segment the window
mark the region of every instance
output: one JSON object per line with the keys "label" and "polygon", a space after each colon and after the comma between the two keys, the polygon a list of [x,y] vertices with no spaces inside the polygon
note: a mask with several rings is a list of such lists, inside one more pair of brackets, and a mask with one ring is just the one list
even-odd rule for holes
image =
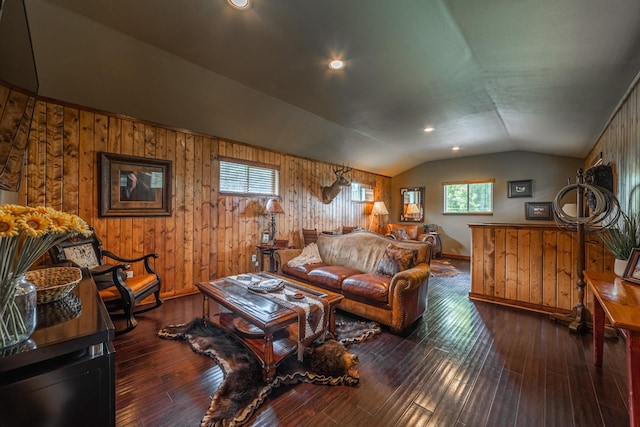
{"label": "window", "polygon": [[373,189],[371,186],[364,184],[355,182],[351,182],[351,189],[352,192],[351,197],[351,202],[373,202],[374,198],[374,194]]}
{"label": "window", "polygon": [[449,182],[443,183],[444,193],[444,214],[492,214],[492,209],[493,179],[489,180],[484,180]]}
{"label": "window", "polygon": [[220,193],[270,195],[278,196],[279,184],[279,172],[278,168],[273,166],[235,160],[220,158]]}

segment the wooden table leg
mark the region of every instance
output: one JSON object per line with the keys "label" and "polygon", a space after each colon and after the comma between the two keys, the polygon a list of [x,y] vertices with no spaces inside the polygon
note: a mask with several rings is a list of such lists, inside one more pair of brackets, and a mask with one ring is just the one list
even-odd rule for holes
{"label": "wooden table leg", "polygon": [[336,311],[334,307],[330,307],[329,310],[329,331],[332,335],[336,336],[336,332],[335,313]]}
{"label": "wooden table leg", "polygon": [[209,301],[207,296],[203,294],[203,318],[205,319],[209,319]]}
{"label": "wooden table leg", "polygon": [[273,332],[268,332],[270,333],[265,333],[264,340],[265,340],[264,359],[263,377],[266,383],[268,384],[272,381],[275,376],[276,371],[275,366],[274,360],[273,345]]}
{"label": "wooden table leg", "polygon": [[593,343],[594,361],[594,365],[600,367],[602,366],[603,356],[604,333],[605,313],[598,299],[594,296],[593,300],[594,300],[593,306],[594,310],[593,317]]}
{"label": "wooden table leg", "polygon": [[627,364],[629,399],[630,423],[630,427],[640,427],[640,341],[640,334],[632,331],[626,331],[625,337],[626,339]]}

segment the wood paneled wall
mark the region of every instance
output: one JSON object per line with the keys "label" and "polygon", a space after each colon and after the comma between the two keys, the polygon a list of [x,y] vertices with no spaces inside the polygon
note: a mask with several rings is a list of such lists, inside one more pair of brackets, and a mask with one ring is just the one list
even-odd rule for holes
{"label": "wood paneled wall", "polygon": [[[255,270],[251,258],[263,230],[268,228],[269,218],[261,213],[267,198],[225,196],[218,193],[218,155],[280,166],[280,197],[286,214],[276,216],[277,239],[287,239],[299,248],[302,244],[301,229],[335,230],[345,226],[368,227],[372,203],[351,203],[351,192],[344,190],[328,205],[322,204],[320,186],[332,184],[334,177],[331,164],[324,163],[187,131],[173,129],[122,116],[100,112],[41,99],[37,104],[31,131],[25,170],[20,190],[20,203],[33,206],[44,205],[79,215],[95,228],[106,248],[125,257],[133,257],[152,252],[160,254],[154,265],[163,278],[162,294],[166,297],[195,292],[194,284],[199,281]],[[171,160],[173,168],[172,187],[172,215],[167,217],[145,217],[101,218],[98,214],[99,175],[97,158],[100,151]],[[391,178],[353,169],[350,174],[351,180],[373,185],[376,200],[383,200],[389,206]]]}
{"label": "wood paneled wall", "polygon": [[[471,224],[472,240],[472,259],[471,272],[472,280],[470,298],[540,311],[554,313],[566,313],[578,303],[576,261],[577,257],[577,244],[576,233],[553,226],[506,224]],[[597,271],[612,271],[614,257],[606,250],[597,235],[586,233],[585,269]],[[585,296],[584,302],[587,306],[591,306],[591,296]]]}
{"label": "wood paneled wall", "polygon": [[623,101],[591,151],[585,161],[585,168],[589,167],[602,156],[604,163],[612,163],[616,180],[616,193],[620,203],[626,212],[631,205],[635,210],[637,214],[640,210],[640,153],[640,87],[637,82],[634,87],[630,89],[628,95]]}

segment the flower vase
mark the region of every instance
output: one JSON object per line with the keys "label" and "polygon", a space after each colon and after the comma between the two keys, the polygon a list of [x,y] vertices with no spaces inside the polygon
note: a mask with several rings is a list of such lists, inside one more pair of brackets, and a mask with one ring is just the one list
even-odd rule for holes
{"label": "flower vase", "polygon": [[614,273],[618,276],[623,276],[624,273],[626,269],[628,262],[628,260],[615,259],[614,264]]}
{"label": "flower vase", "polygon": [[36,324],[37,289],[31,282],[27,281],[24,274],[20,275],[15,278],[10,273],[8,279],[13,285],[9,287],[10,291],[5,295],[0,295],[0,349],[11,347],[27,340],[35,330]]}

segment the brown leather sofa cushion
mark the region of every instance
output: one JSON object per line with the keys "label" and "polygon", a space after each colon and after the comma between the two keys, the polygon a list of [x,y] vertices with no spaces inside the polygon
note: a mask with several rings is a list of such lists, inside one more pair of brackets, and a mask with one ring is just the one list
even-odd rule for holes
{"label": "brown leather sofa cushion", "polygon": [[362,271],[343,266],[333,265],[316,268],[309,272],[306,279],[312,284],[315,284],[327,288],[340,290],[344,279],[355,274],[361,274]]}
{"label": "brown leather sofa cushion", "polygon": [[323,263],[317,263],[313,264],[308,264],[292,267],[285,263],[282,267],[282,272],[287,275],[295,277],[300,279],[307,280],[308,273],[314,269],[327,266],[327,264]]}
{"label": "brown leather sofa cushion", "polygon": [[346,297],[361,301],[385,304],[389,303],[388,299],[389,287],[391,282],[391,278],[383,275],[372,273],[366,274],[356,274],[345,279],[342,284],[343,293]]}

